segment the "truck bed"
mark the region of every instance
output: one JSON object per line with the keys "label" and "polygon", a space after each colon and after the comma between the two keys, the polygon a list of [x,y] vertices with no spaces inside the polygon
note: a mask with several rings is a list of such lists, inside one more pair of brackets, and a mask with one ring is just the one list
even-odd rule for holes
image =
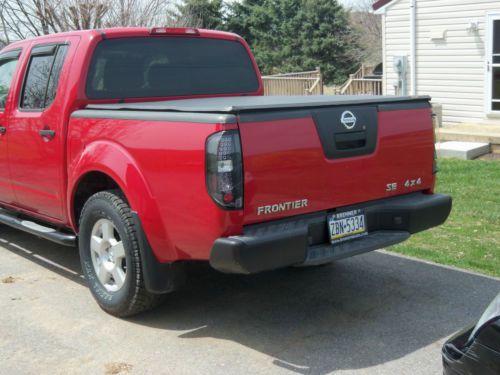
{"label": "truck bed", "polygon": [[[434,152],[430,103],[429,96],[409,97],[381,96],[241,96],[134,103],[90,104],[77,116],[104,118],[179,121],[219,124],[237,123],[240,134],[245,175],[244,225],[283,218],[292,215],[308,213],[432,189],[435,181],[432,168]],[[268,213],[265,209],[274,205],[307,200],[307,204],[292,210],[282,210]],[[356,122],[351,129],[341,122],[345,113],[351,114]]]}
{"label": "truck bed", "polygon": [[296,110],[314,108],[338,106],[373,105],[386,104],[425,103],[426,107],[431,97],[426,96],[406,97],[384,96],[350,96],[338,95],[336,96],[247,96],[192,99],[160,101],[150,102],[106,104],[91,104],[87,105],[86,109],[105,110],[161,111],[182,112],[213,113],[220,113],[237,114],[247,112],[290,109]]}

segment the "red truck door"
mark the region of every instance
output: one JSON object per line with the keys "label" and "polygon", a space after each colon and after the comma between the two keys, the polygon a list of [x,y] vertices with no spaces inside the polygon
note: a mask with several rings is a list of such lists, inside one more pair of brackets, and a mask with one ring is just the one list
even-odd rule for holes
{"label": "red truck door", "polygon": [[63,219],[64,179],[64,150],[65,146],[63,104],[61,95],[55,100],[60,75],[70,45],[53,42],[49,44],[39,44],[32,47],[24,76],[17,107],[12,112],[9,123],[9,160],[12,188],[14,192],[16,206],[55,219]]}
{"label": "red truck door", "polygon": [[0,201],[8,204],[12,204],[14,200],[14,196],[11,187],[8,160],[7,144],[8,132],[7,120],[8,120],[11,104],[12,92],[11,87],[18,63],[21,50],[18,49],[9,51],[0,54]]}

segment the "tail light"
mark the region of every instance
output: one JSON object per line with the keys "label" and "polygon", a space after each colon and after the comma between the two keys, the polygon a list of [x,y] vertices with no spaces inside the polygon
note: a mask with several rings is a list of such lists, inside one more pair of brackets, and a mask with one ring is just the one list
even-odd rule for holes
{"label": "tail light", "polygon": [[182,28],[162,27],[154,27],[150,29],[150,34],[155,35],[168,35],[166,34],[175,35],[199,35],[199,30],[195,28]]}
{"label": "tail light", "polygon": [[217,132],[207,139],[206,146],[206,181],[208,193],[216,204],[223,209],[241,209],[243,206],[243,178],[242,159],[239,132],[236,130]]}

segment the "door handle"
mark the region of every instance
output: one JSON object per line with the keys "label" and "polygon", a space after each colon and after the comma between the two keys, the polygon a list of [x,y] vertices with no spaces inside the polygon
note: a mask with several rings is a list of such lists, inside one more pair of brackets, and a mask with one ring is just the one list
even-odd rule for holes
{"label": "door handle", "polygon": [[0,134],[2,135],[6,133],[7,129],[6,127],[2,126],[0,126]]}
{"label": "door handle", "polygon": [[47,129],[43,129],[39,131],[40,136],[44,137],[45,138],[51,138],[55,137],[56,132],[53,130]]}

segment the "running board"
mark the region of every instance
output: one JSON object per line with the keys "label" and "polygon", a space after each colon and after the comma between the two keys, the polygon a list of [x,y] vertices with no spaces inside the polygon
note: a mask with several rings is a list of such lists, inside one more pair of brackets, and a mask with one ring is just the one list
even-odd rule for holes
{"label": "running board", "polygon": [[41,238],[46,239],[64,246],[76,246],[76,235],[60,232],[53,228],[44,226],[34,222],[22,219],[11,213],[3,209],[0,209],[0,223],[4,224],[9,226],[37,236]]}

